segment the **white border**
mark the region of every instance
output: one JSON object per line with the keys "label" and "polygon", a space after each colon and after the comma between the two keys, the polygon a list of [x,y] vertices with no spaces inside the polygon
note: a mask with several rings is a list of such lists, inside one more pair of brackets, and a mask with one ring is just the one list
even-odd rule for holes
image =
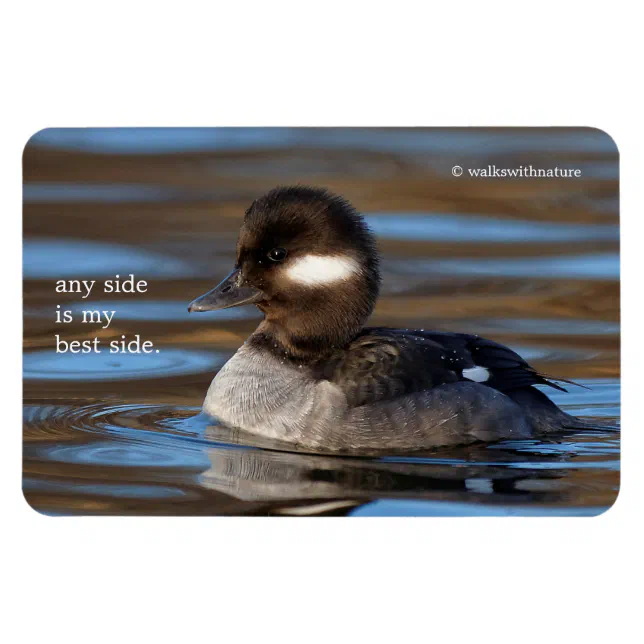
{"label": "white border", "polygon": [[[597,8],[573,3],[468,3],[448,4],[326,3],[307,7],[301,3],[181,3],[115,2],[93,6],[83,2],[25,3],[13,6],[2,42],[4,66],[2,161],[4,221],[9,231],[3,235],[4,367],[5,432],[2,469],[5,610],[4,630],[16,629],[12,641],[59,640],[77,642],[220,640],[224,642],[274,637],[282,641],[402,641],[420,638],[441,641],[632,641],[641,630],[633,621],[641,569],[641,531],[635,524],[642,511],[642,430],[634,415],[641,368],[641,243],[641,128],[634,51],[636,17],[621,14],[619,2]],[[48,126],[272,125],[594,125],[611,133],[622,154],[624,413],[622,492],[614,508],[597,519],[429,519],[314,520],[45,518],[30,510],[20,495],[21,207],[21,151],[31,133]]]}

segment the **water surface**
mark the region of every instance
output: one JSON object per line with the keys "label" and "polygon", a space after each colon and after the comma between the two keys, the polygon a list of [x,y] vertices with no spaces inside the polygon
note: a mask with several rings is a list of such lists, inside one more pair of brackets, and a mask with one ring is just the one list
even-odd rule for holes
{"label": "water surface", "polygon": [[[486,515],[596,515],[612,505],[619,487],[619,433],[613,430],[587,431],[551,436],[546,440],[513,441],[378,458],[352,458],[296,453],[208,423],[198,413],[212,376],[258,324],[259,313],[251,307],[189,317],[185,305],[226,276],[233,264],[236,232],[249,201],[278,184],[303,183],[326,186],[350,199],[365,214],[378,237],[383,257],[383,291],[372,324],[479,333],[515,348],[539,370],[579,381],[585,388],[546,392],[567,411],[605,425],[617,425],[620,412],[619,355],[618,155],[610,139],[597,130],[475,130],[151,129],[44,130],[31,139],[24,156],[24,493],[31,506],[46,514],[307,515]],[[470,179],[451,176],[452,165],[468,167],[525,165],[582,168],[580,179]],[[149,282],[149,292],[139,295],[95,293],[88,299],[54,293],[55,279],[103,279],[131,273]],[[105,344],[124,335],[153,341],[158,354],[55,354],[55,334],[66,340],[100,337]],[[117,311],[110,327],[54,323],[57,303],[77,313],[85,308]]]}

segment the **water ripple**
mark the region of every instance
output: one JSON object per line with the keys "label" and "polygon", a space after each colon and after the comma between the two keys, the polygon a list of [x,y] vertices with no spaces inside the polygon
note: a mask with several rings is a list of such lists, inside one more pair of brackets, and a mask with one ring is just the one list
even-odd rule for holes
{"label": "water ripple", "polygon": [[23,361],[23,377],[27,380],[100,381],[158,378],[213,371],[219,368],[229,356],[225,353],[182,349],[164,348],[157,353],[144,354],[126,353],[111,354],[107,352],[81,354],[59,353],[52,349],[32,351],[24,354]]}

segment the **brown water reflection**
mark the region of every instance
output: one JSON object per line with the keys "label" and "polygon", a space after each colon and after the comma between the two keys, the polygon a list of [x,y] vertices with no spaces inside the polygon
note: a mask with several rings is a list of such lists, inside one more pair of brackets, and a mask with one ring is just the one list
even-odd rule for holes
{"label": "brown water reflection", "polygon": [[[322,185],[349,198],[367,216],[378,234],[383,257],[384,286],[373,324],[480,333],[516,348],[540,370],[583,381],[592,388],[555,396],[558,402],[574,413],[611,422],[619,417],[618,158],[611,140],[596,130],[250,130],[157,131],[46,130],[32,139],[24,152],[24,197],[25,493],[31,506],[48,513],[119,514],[385,514],[596,513],[612,503],[619,483],[619,443],[617,433],[600,432],[560,437],[553,441],[480,447],[430,454],[412,460],[339,459],[247,447],[258,442],[204,426],[194,419],[213,374],[258,323],[255,310],[243,310],[188,317],[186,303],[215,284],[232,266],[236,234],[243,212],[253,198],[278,184],[302,183]],[[67,340],[142,335],[162,351],[154,356],[61,356],[53,351],[55,333]],[[95,294],[89,300],[53,292],[56,278],[107,279],[118,273],[148,280],[150,288],[143,296]],[[579,179],[478,179],[451,176],[452,165],[467,167],[566,167],[583,169]],[[53,322],[56,305],[80,311],[84,305],[117,310],[108,329]]]}

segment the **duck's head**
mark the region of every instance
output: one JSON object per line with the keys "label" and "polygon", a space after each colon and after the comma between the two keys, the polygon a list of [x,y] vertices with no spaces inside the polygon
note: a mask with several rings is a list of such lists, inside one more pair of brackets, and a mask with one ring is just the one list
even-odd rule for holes
{"label": "duck's head", "polygon": [[296,357],[312,356],[345,344],[357,334],[373,310],[379,289],[378,255],[373,235],[360,215],[347,201],[322,189],[299,187],[276,188],[254,202],[247,211],[238,238],[236,263],[233,271],[214,289],[189,304],[189,312],[211,311],[249,304],[255,305],[266,315],[259,332],[268,335],[286,351]]}

